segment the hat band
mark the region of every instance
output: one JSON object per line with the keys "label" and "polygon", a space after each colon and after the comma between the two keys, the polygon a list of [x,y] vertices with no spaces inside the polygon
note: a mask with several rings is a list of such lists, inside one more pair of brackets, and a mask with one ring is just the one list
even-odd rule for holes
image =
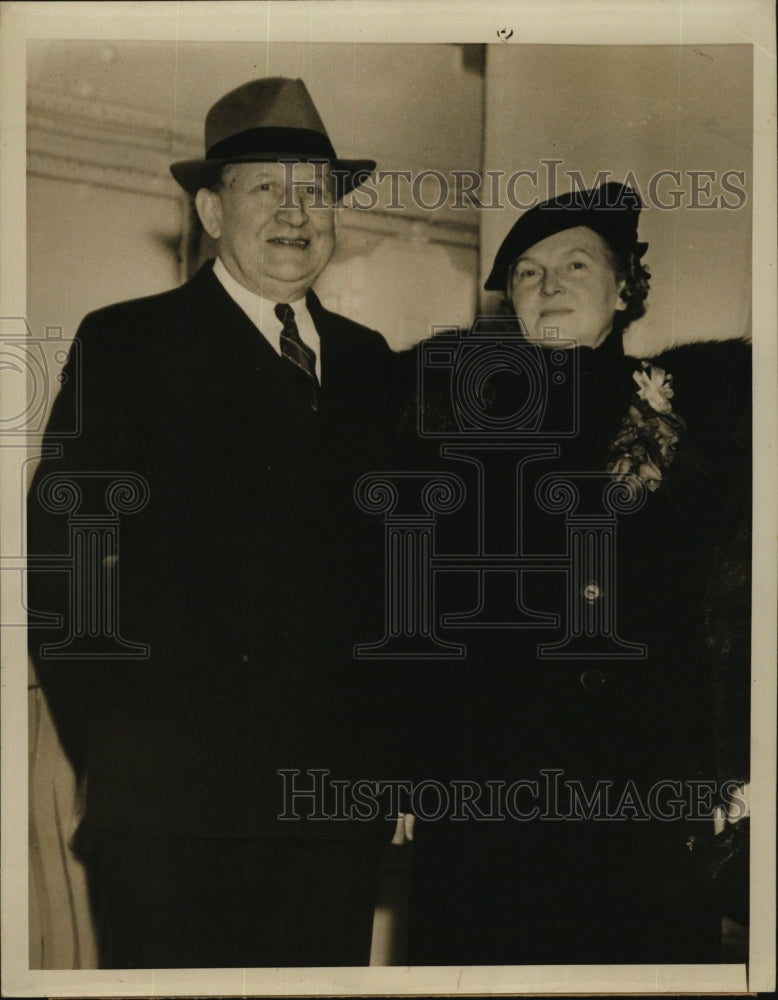
{"label": "hat band", "polygon": [[[251,155],[271,153],[275,156],[298,156],[308,158],[336,159],[336,154],[326,135],[314,130],[288,127],[255,127],[235,134],[211,146],[206,153],[206,158],[222,160]],[[278,150],[284,150],[283,154],[279,154]]]}

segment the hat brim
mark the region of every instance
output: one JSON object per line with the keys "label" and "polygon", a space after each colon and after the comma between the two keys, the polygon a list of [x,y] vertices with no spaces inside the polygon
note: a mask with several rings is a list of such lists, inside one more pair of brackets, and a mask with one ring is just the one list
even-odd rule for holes
{"label": "hat brim", "polygon": [[[180,161],[171,165],[170,170],[176,181],[193,197],[200,188],[210,186],[215,180],[221,168],[230,163],[257,162],[302,161],[323,162],[319,157],[305,157],[298,154],[281,151],[270,153],[246,154],[225,159],[204,159]],[[353,160],[336,159],[328,161],[335,177],[336,196],[338,200],[355,188],[364,183],[376,168],[376,162],[368,159]]]}

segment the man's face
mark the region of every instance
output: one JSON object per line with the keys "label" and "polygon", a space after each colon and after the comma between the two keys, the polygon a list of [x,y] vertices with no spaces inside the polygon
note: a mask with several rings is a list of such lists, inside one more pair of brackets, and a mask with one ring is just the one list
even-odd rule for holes
{"label": "man's face", "polygon": [[556,233],[535,244],[516,261],[509,284],[508,294],[517,315],[522,321],[527,338],[554,346],[554,341],[544,331],[558,330],[559,338],[575,340],[581,346],[597,348],[611,331],[615,312],[627,308],[620,295],[625,282],[617,281],[611,264],[607,245],[601,236],[587,227],[581,226]]}
{"label": "man's face", "polygon": [[217,192],[202,189],[197,193],[196,204],[203,224],[211,237],[219,241],[219,253],[228,271],[246,288],[272,301],[289,302],[300,298],[311,286],[330,260],[335,248],[335,206],[329,167],[307,163],[286,164],[270,162],[230,164],[223,172],[221,189]]}

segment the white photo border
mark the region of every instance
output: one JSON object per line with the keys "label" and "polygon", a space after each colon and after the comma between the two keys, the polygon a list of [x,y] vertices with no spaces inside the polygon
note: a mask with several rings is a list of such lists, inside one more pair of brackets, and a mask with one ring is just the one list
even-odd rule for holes
{"label": "white photo border", "polygon": [[[753,313],[755,386],[754,455],[754,584],[753,620],[751,946],[748,966],[564,967],[305,969],[277,970],[45,971],[28,969],[27,866],[27,751],[26,654],[23,629],[5,629],[2,638],[2,711],[3,991],[15,996],[468,995],[701,992],[746,993],[770,990],[775,984],[775,785],[776,445],[778,438],[775,407],[777,359],[776,308],[775,12],[769,1],[664,3],[647,0],[555,0],[503,3],[391,0],[361,3],[344,0],[318,0],[295,3],[3,3],[0,40],[2,133],[0,191],[0,316],[24,317],[26,313],[25,126],[26,39],[63,38],[281,42],[498,42],[498,31],[511,25],[515,43],[599,45],[734,43],[754,46],[754,171]],[[11,551],[20,503],[14,477],[0,477],[0,504],[4,513],[0,552]],[[3,573],[3,611],[21,599],[22,574]],[[7,396],[4,405],[14,412],[21,400]]]}

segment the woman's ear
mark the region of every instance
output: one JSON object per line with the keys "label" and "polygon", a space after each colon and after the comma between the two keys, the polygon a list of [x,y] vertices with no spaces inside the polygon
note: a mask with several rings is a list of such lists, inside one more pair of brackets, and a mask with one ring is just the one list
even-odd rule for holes
{"label": "woman's ear", "polygon": [[624,292],[626,285],[626,281],[623,279],[617,283],[617,299],[615,307],[615,311],[622,311],[626,310],[628,304],[624,296]]}

